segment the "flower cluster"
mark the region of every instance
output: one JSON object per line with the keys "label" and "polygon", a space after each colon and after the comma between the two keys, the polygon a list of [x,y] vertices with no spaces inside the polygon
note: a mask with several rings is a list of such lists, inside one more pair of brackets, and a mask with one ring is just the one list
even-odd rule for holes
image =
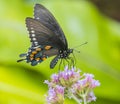
{"label": "flower cluster", "polygon": [[51,77],[50,81],[46,80],[45,83],[48,84],[49,88],[48,94],[47,96],[47,100],[48,104],[62,104],[64,103],[64,99],[65,97],[72,98],[80,104],[82,103],[86,104],[92,101],[95,101],[96,99],[96,98],[94,94],[93,90],[95,87],[100,85],[99,81],[94,79],[94,75],[85,73],[87,74],[80,75],[80,71],[81,72],[79,69],[73,68],[69,69],[67,65],[64,70],[65,71],[61,71],[57,74],[53,74]]}
{"label": "flower cluster", "polygon": [[64,101],[64,96],[63,98],[64,94],[64,87],[57,85],[53,88],[50,87],[49,91],[48,92],[47,100],[48,104],[62,104]]}

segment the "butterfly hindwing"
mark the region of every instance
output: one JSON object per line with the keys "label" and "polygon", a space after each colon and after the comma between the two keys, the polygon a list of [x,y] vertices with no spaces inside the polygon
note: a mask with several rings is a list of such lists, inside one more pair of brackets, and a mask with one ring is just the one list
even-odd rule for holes
{"label": "butterfly hindwing", "polygon": [[48,46],[41,46],[34,48],[30,48],[26,57],[26,59],[29,64],[30,61],[32,66],[38,65],[37,64],[42,62],[48,58],[48,57],[58,54],[58,50],[53,48],[54,47],[50,46],[46,45]]}

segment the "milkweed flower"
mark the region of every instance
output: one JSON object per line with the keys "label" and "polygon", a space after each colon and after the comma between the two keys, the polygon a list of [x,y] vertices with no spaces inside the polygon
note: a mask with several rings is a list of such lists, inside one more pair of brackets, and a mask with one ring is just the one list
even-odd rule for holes
{"label": "milkweed flower", "polygon": [[66,97],[71,99],[72,98],[78,102],[78,104],[86,104],[92,101],[96,101],[96,98],[94,94],[93,89],[98,86],[100,86],[100,82],[99,81],[94,79],[94,75],[93,74],[85,73],[82,75],[79,73],[81,72],[80,69],[76,69],[75,67],[72,67],[70,70],[67,65],[64,69],[64,71],[61,71],[57,74],[55,74],[51,75],[51,77],[49,81],[47,80],[45,80],[45,82],[48,86],[49,88],[48,92],[47,99],[48,104],[63,104],[64,100],[65,97],[66,99]]}

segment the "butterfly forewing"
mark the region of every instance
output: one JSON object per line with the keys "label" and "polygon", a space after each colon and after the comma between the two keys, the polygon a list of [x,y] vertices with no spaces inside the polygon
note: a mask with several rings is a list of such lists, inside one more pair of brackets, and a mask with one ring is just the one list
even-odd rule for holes
{"label": "butterfly forewing", "polygon": [[48,9],[47,9],[43,6],[39,4],[36,4],[34,8],[34,18],[41,22],[42,24],[48,28],[57,36],[58,36],[61,41],[62,44],[63,42],[64,48],[65,49],[67,49],[68,48],[67,41],[63,32],[59,25],[54,17],[49,11]]}
{"label": "butterfly forewing", "polygon": [[50,40],[48,39],[52,38],[53,34],[53,33],[39,22],[34,19],[30,18],[26,18],[26,26],[28,29],[30,38],[33,46],[43,45],[47,44],[45,45],[52,43],[48,41]]}
{"label": "butterfly forewing", "polygon": [[58,36],[57,36],[50,30],[42,24],[40,23],[42,22],[35,20],[37,19],[27,18],[26,21],[26,25],[28,29],[31,40],[33,47],[35,46],[42,45],[50,45],[54,47],[54,48],[63,49],[64,47],[63,41],[62,43],[60,39]]}

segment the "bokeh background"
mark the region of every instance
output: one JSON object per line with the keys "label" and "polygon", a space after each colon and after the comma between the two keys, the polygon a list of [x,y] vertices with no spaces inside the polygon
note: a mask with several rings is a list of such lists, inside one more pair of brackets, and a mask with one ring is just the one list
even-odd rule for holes
{"label": "bokeh background", "polygon": [[[58,64],[54,70],[50,70],[49,65],[50,62],[53,57],[48,59],[42,63],[34,67],[24,62],[18,63],[15,61],[19,59],[19,54],[27,51],[30,46],[30,40],[28,37],[28,33],[25,24],[25,17],[33,17],[33,8],[36,3],[40,3],[49,9],[56,18],[61,26],[67,38],[70,47],[74,47],[83,43],[87,41],[89,43],[76,49],[81,51],[80,53],[74,52],[77,62],[76,67],[80,68],[83,72],[87,73],[91,73],[95,75],[95,79],[97,79],[101,82],[101,86],[94,90],[97,97],[97,101],[90,104],[120,104],[120,36],[119,9],[116,5],[119,3],[106,2],[112,0],[88,0],[90,1],[84,0],[0,0],[0,104],[45,104],[45,95],[48,89],[47,85],[43,84],[44,80],[48,79],[52,73],[58,72]],[[65,104],[77,104],[72,100],[66,99]],[[109,6],[112,4],[113,6]]]}

